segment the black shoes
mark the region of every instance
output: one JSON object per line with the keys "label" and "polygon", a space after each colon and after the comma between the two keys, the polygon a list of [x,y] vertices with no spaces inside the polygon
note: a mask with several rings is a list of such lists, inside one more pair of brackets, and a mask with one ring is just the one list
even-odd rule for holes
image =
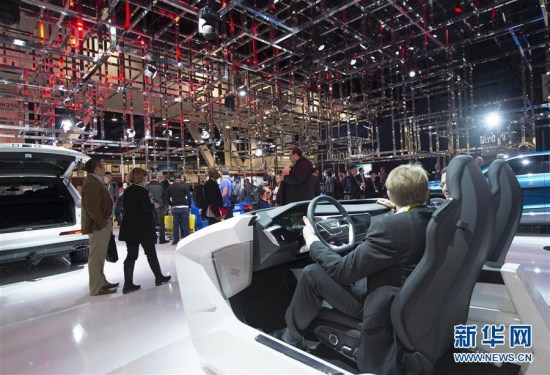
{"label": "black shoes", "polygon": [[286,343],[295,347],[300,350],[307,351],[308,349],[307,343],[303,337],[299,340],[295,341],[291,341],[287,338],[288,332],[288,328],[284,328],[286,329],[282,329],[272,332],[271,335],[272,336]]}
{"label": "black shoes", "polygon": [[105,287],[109,289],[115,288],[119,286],[119,285],[118,281],[117,283],[112,283],[106,282]]}
{"label": "black shoes", "polygon": [[165,239],[160,239],[159,242],[159,244],[164,244],[170,242],[169,240]]}
{"label": "black shoes", "polygon": [[179,243],[175,242],[170,243],[175,246],[177,246],[177,244]]}
{"label": "black shoes", "polygon": [[171,278],[171,276],[162,276],[161,278],[157,278],[155,281],[156,286],[159,286],[164,283],[168,282]]}
{"label": "black shoes", "polygon": [[103,295],[115,293],[118,290],[115,288],[109,288],[106,286],[105,286],[101,288],[96,295]]}
{"label": "black shoes", "polygon": [[136,285],[132,284],[128,285],[125,284],[123,288],[123,294],[127,294],[134,291],[138,290],[142,287],[140,285]]}

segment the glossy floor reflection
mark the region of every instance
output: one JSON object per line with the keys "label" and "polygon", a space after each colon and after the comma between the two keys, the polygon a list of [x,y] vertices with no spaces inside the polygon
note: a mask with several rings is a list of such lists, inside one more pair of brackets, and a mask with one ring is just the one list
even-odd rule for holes
{"label": "glossy floor reflection", "polygon": [[[87,265],[72,266],[64,257],[45,258],[35,269],[28,271],[21,263],[0,267],[0,374],[9,374],[191,374],[204,373],[191,342],[178,287],[174,258],[174,246],[166,244],[157,246],[159,258],[164,273],[172,275],[172,283],[157,287],[142,250],[135,269],[135,283],[143,285],[141,290],[127,295],[122,295],[122,287],[116,294],[92,297],[88,295]],[[525,264],[546,301],[550,306],[550,253],[542,248],[550,244],[549,237],[516,236],[506,261]],[[115,264],[106,263],[105,272],[109,281],[123,283],[122,262],[126,254],[125,243],[118,243],[120,261]]]}
{"label": "glossy floor reflection", "polygon": [[[0,300],[1,306],[0,327],[0,374],[66,374],[115,373],[120,374],[203,373],[190,339],[175,273],[174,254],[175,247],[168,244],[156,247],[164,274],[173,275],[170,283],[155,288],[153,276],[142,251],[136,265],[134,282],[142,285],[142,290],[123,296],[121,286],[116,294],[92,297],[88,295],[87,265],[73,266],[63,257],[49,257],[31,271],[27,271],[20,263],[0,268]],[[124,243],[118,243],[120,261],[115,264],[106,263],[105,273],[109,281],[123,283],[122,262],[126,254]]]}

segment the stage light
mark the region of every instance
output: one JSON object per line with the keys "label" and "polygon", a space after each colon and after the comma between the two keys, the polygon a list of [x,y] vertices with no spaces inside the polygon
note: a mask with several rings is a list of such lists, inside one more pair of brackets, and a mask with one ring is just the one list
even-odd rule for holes
{"label": "stage light", "polygon": [[239,96],[245,96],[247,93],[247,88],[246,86],[237,75],[234,78],[234,85]]}
{"label": "stage light", "polygon": [[198,16],[198,32],[207,40],[211,40],[216,38],[218,34],[219,26],[219,18],[218,14],[214,12],[207,6],[206,6],[200,10]]}
{"label": "stage light", "polygon": [[172,137],[172,130],[168,129],[164,129],[162,133],[164,135],[162,136],[168,137]]}
{"label": "stage light", "polygon": [[354,58],[353,57],[350,61],[350,65],[352,65],[352,66],[356,64],[357,62],[358,61]]}
{"label": "stage light", "polygon": [[409,76],[410,78],[414,78],[416,75],[416,71],[413,69],[411,69],[408,74],[409,74]]}
{"label": "stage light", "polygon": [[263,150],[261,149],[256,149],[255,154],[257,157],[261,157],[263,154]]}
{"label": "stage light", "polygon": [[134,138],[136,133],[134,129],[130,128],[128,128],[127,130],[126,128],[126,133],[129,138]]}
{"label": "stage light", "polygon": [[325,49],[325,44],[323,43],[318,46],[318,51],[321,51]]}
{"label": "stage light", "polygon": [[201,138],[206,140],[210,138],[210,134],[209,134],[208,130],[204,129],[205,130],[202,130],[201,134]]}
{"label": "stage light", "polygon": [[70,131],[74,125],[74,121],[72,119],[68,118],[64,119],[63,119],[61,123],[61,128],[66,132]]}
{"label": "stage light", "polygon": [[494,128],[499,126],[501,122],[501,117],[499,113],[494,111],[487,114],[484,121],[486,126],[489,128]]}
{"label": "stage light", "polygon": [[158,72],[157,68],[150,64],[148,64],[145,69],[144,71],[144,75],[152,79],[154,79],[156,76]]}

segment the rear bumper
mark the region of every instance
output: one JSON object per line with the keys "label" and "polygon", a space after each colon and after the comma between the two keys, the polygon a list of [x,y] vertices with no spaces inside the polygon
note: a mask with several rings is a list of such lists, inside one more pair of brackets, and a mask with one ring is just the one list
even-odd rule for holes
{"label": "rear bumper", "polygon": [[79,240],[50,244],[39,246],[6,250],[0,251],[0,263],[7,263],[25,259],[30,256],[45,256],[69,254],[76,249],[83,247],[88,247],[88,238],[84,238]]}

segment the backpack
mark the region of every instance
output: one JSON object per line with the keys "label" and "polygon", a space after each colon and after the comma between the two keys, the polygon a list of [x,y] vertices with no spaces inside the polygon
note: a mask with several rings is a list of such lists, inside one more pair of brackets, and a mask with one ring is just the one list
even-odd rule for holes
{"label": "backpack", "polygon": [[205,196],[204,192],[204,188],[202,184],[200,184],[195,186],[193,195],[195,206],[200,209],[205,209],[208,205]]}
{"label": "backpack", "polygon": [[242,200],[241,198],[242,188],[241,184],[237,180],[232,183],[232,189],[231,193],[229,197],[229,200],[232,205],[236,204]]}

